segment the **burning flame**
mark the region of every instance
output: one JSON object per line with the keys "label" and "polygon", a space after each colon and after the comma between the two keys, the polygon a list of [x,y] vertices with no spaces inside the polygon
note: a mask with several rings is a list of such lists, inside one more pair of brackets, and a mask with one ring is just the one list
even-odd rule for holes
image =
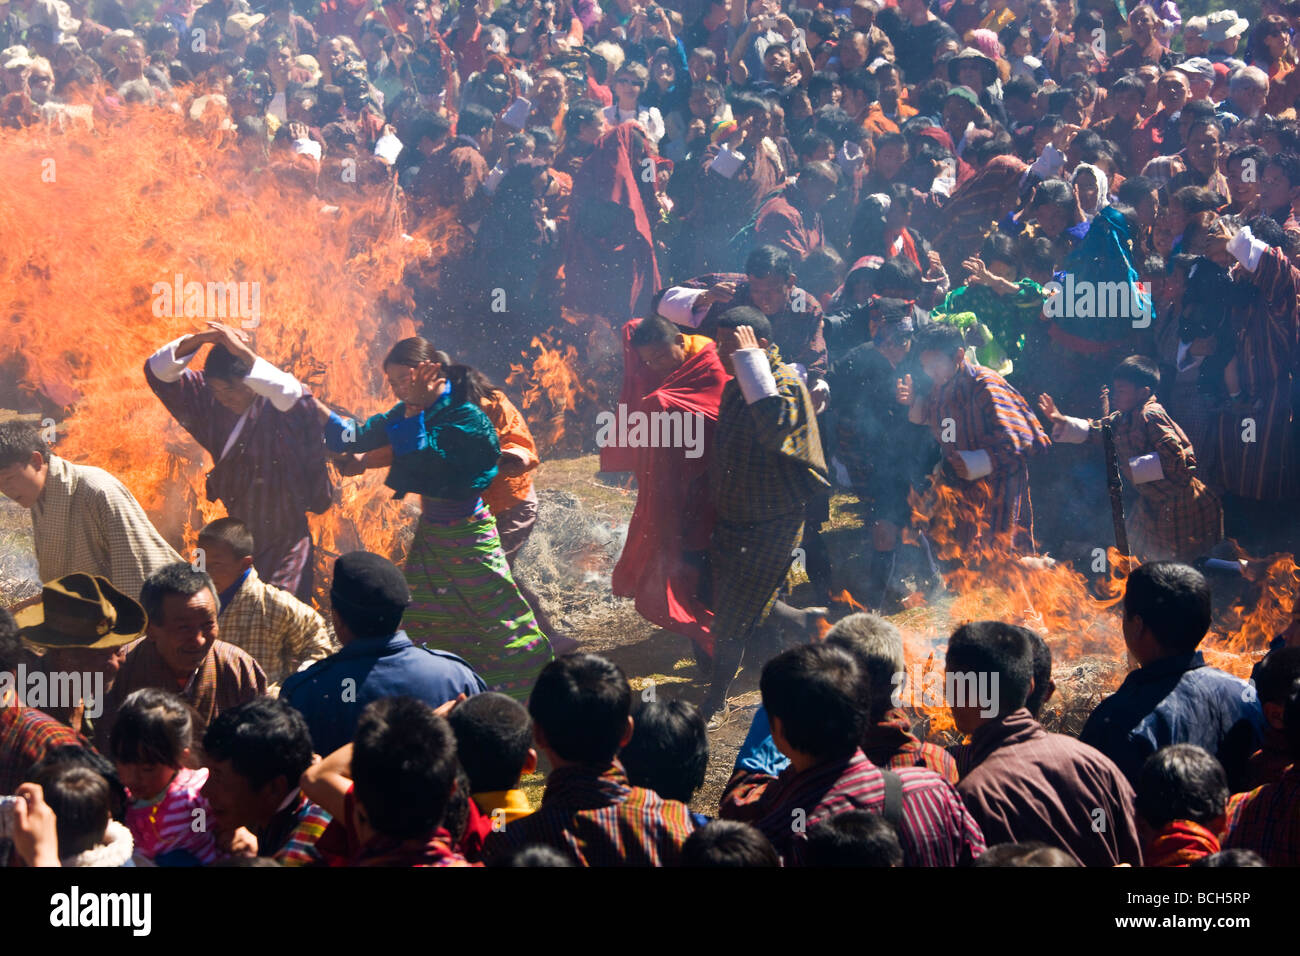
{"label": "burning flame", "polygon": [[[538,353],[529,368],[520,363],[512,363],[507,384],[523,388],[522,407],[541,453],[561,448],[579,450],[583,437],[581,432],[566,428],[566,418],[582,407],[588,407],[597,400],[597,390],[591,379],[582,373],[576,347],[561,340],[556,329],[532,338],[530,348]],[[520,354],[526,360],[529,355],[526,351]]]}
{"label": "burning flame", "polygon": [[[310,171],[279,160],[252,172],[243,153],[209,138],[181,114],[142,109],[99,131],[52,135],[40,128],[5,132],[0,156],[11,177],[0,215],[5,241],[0,251],[0,381],[16,382],[18,391],[0,395],[0,404],[19,405],[65,419],[55,450],[71,460],[100,466],[123,480],[170,542],[185,554],[200,524],[222,513],[202,492],[208,457],[168,414],[146,385],[143,362],[162,343],[203,328],[208,317],[246,328],[259,354],[303,379],[326,402],[358,414],[371,414],[392,404],[377,362],[395,340],[414,333],[411,297],[402,280],[408,265],[432,253],[431,244],[405,237],[392,184],[356,185],[328,205],[313,196]],[[397,555],[405,519],[382,483],[382,472],[341,480],[338,504],[311,521],[323,555],[318,581],[327,586],[329,554],[360,547]],[[172,284],[178,274],[186,281],[255,283],[260,292],[260,317],[187,315],[179,302],[161,316],[155,283]]]}

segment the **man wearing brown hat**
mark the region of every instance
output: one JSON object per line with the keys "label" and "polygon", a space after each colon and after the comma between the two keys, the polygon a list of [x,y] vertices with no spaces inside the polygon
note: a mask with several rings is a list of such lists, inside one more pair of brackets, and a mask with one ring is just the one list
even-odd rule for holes
{"label": "man wearing brown hat", "polygon": [[195,710],[195,738],[199,737],[212,719],[225,710],[266,694],[267,684],[263,670],[250,655],[238,647],[218,639],[219,594],[210,576],[186,563],[180,562],[163,567],[146,581],[141,591],[141,602],[148,619],[145,637],[130,646],[107,698],[104,715],[94,728],[97,746],[106,751],[113,720],[122,701],[134,691],[146,687],[158,687],[177,694]]}
{"label": "man wearing brown hat", "polygon": [[26,704],[40,709],[80,732],[92,733],[92,722],[102,716],[108,688],[113,684],[128,645],[144,635],[146,620],[144,610],[136,601],[114,588],[106,578],[76,572],[50,582],[43,588],[40,603],[20,611],[15,617],[23,640],[28,646],[44,650],[38,661],[18,664],[16,688]]}

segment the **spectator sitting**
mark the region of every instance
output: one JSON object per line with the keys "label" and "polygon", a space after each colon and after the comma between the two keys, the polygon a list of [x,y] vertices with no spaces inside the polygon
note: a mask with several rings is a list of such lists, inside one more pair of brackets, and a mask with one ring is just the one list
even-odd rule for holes
{"label": "spectator sitting", "polygon": [[1220,851],[1218,836],[1229,795],[1225,773],[1220,763],[1203,749],[1194,745],[1178,744],[1161,749],[1144,763],[1137,791],[1136,810],[1147,831],[1144,843],[1144,865],[1152,867],[1181,867]]}
{"label": "spectator sitting", "polygon": [[[1300,812],[1300,763],[1293,763],[1275,783],[1266,784],[1247,793],[1233,795],[1227,807],[1225,832],[1222,842],[1224,850],[1251,850],[1257,852],[1268,866],[1300,866],[1300,840],[1296,840],[1296,821]],[[1283,728],[1289,744],[1293,761],[1300,760],[1300,680],[1296,680],[1289,690],[1283,716]]]}
{"label": "spectator sitting", "polygon": [[768,839],[754,826],[736,821],[714,820],[692,833],[683,846],[682,865],[686,867],[725,868],[758,867],[781,867],[780,857]]}
{"label": "spectator sitting", "polygon": [[805,853],[805,863],[810,866],[823,867],[902,867],[903,854],[896,829],[881,815],[862,810],[853,810],[831,817],[809,831]]}
{"label": "spectator sitting", "polygon": [[1249,758],[1246,786],[1252,789],[1264,784],[1277,782],[1294,760],[1283,727],[1283,716],[1288,693],[1296,680],[1300,678],[1300,647],[1275,647],[1255,667],[1252,678],[1266,722],[1263,732],[1261,748]]}
{"label": "spectator sitting", "polygon": [[[705,722],[695,706],[685,701],[674,700],[666,702],[647,701],[635,712],[633,736],[619,754],[631,785],[655,791],[662,798],[687,804],[704,783],[709,755],[708,737]],[[696,824],[702,826],[709,821],[703,814],[693,813]]]}
{"label": "spectator sitting", "polygon": [[64,867],[131,867],[149,864],[146,858],[135,852],[130,830],[112,817],[112,786],[104,776],[76,762],[56,760],[46,763],[34,773],[31,782],[40,787],[44,799],[55,816],[60,865]]}
{"label": "spectator sitting", "polygon": [[538,758],[533,742],[532,720],[523,705],[504,694],[490,692],[475,695],[455,706],[446,717],[455,735],[458,757],[470,781],[470,795],[481,814],[491,818],[496,829],[529,815],[533,811],[527,797],[519,787],[521,778],[536,771]]}
{"label": "spectator sitting", "polygon": [[285,679],[280,695],[303,714],[319,753],[332,753],[351,741],[361,712],[368,703],[385,697],[410,696],[436,707],[461,695],[473,695],[487,689],[483,681],[462,658],[448,652],[415,646],[400,627],[410,594],[404,575],[392,562],[376,554],[358,551],[343,555],[336,561],[330,595],[333,627],[344,649]]}
{"label": "spectator sitting", "polygon": [[616,754],[632,738],[631,689],[623,672],[610,661],[592,654],[571,654],[549,663],[539,675],[529,701],[536,743],[552,767],[539,810],[488,837],[484,857],[491,864],[523,846],[541,844],[563,851],[582,866],[618,865],[651,866],[676,864],[694,823],[686,806],[630,784]]}

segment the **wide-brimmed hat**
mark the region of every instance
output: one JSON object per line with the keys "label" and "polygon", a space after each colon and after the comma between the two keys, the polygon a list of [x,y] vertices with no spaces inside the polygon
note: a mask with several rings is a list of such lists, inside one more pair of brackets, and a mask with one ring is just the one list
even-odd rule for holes
{"label": "wide-brimmed hat", "polygon": [[238,39],[247,35],[254,29],[266,20],[266,16],[262,14],[235,13],[229,16],[224,25],[224,34],[234,39]]}
{"label": "wide-brimmed hat", "polygon": [[1207,18],[1207,24],[1203,37],[1213,43],[1221,42],[1228,39],[1239,36],[1247,30],[1249,23],[1245,18],[1238,17],[1236,10],[1220,10],[1209,14]]}
{"label": "wide-brimmed hat", "polygon": [[976,64],[981,68],[983,86],[990,86],[998,79],[998,72],[995,62],[977,48],[967,47],[948,60],[948,70],[950,82],[957,83],[959,71],[963,65]]}
{"label": "wide-brimmed hat", "polygon": [[36,646],[50,648],[109,649],[130,643],[143,635],[148,618],[139,603],[118,590],[105,577],[75,572],[44,584],[41,602],[17,612],[14,616],[24,640]]}

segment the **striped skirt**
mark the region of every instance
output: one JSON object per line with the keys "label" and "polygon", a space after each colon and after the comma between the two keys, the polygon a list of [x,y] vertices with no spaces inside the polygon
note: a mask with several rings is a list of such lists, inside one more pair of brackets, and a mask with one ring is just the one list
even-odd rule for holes
{"label": "striped skirt", "polygon": [[402,622],[413,642],[457,654],[468,661],[491,689],[525,702],[540,670],[554,658],[548,640],[538,628],[533,612],[522,597],[502,551],[494,517],[481,501],[469,503],[425,499],[425,508],[406,562],[405,575],[413,598]]}

